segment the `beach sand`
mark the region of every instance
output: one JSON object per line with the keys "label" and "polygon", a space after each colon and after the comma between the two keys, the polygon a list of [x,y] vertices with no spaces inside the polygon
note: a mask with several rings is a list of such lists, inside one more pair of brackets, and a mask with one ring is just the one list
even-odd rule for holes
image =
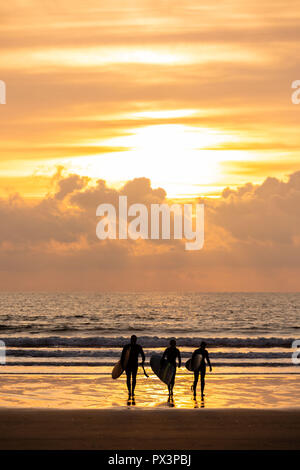
{"label": "beach sand", "polygon": [[154,377],[147,379],[139,374],[136,392],[136,406],[127,403],[125,376],[113,382],[109,373],[98,375],[4,374],[0,376],[0,449],[96,449],[111,450],[150,449],[154,450],[243,449],[300,449],[300,375],[208,375],[205,400],[193,400],[190,388],[192,376],[180,373],[176,379],[173,408],[167,403],[167,387]]}
{"label": "beach sand", "polygon": [[0,449],[93,449],[118,450],[162,449],[167,450],[220,449],[300,449],[300,410],[292,409],[287,410],[219,409],[201,409],[193,410],[171,409],[160,410],[146,409],[63,410],[41,409],[9,409],[1,408],[0,413]]}
{"label": "beach sand", "polygon": [[[35,375],[28,374],[0,374],[0,408],[21,408],[84,409],[127,408],[127,390],[125,373],[117,380],[112,380],[111,376],[107,369],[107,373],[99,375],[93,374],[69,374],[65,375],[59,374],[52,375],[40,373]],[[191,388],[194,379],[191,373],[177,374],[174,392],[174,404],[176,409],[193,409],[199,407],[224,409],[231,408],[271,409],[278,408],[300,408],[300,374],[259,374],[235,374],[231,375],[215,374],[207,374],[204,403],[200,401],[199,391],[196,403],[193,399]],[[148,379],[139,373],[136,390],[136,408],[167,409],[171,406],[167,402],[168,393],[166,385],[153,375]]]}

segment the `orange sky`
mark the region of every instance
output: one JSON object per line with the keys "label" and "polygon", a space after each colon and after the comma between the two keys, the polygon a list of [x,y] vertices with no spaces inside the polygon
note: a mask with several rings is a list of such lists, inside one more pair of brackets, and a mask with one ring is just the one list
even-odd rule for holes
{"label": "orange sky", "polygon": [[[249,188],[248,183],[264,188],[266,177],[274,177],[276,189],[267,183],[270,205],[274,211],[273,198],[283,197],[276,184],[286,189],[287,202],[291,197],[290,214],[293,221],[298,179],[289,180],[289,176],[300,169],[300,136],[299,129],[300,107],[291,103],[291,83],[299,78],[300,28],[300,7],[297,1],[288,2],[264,0],[257,2],[230,0],[221,2],[148,0],[70,1],[11,0],[0,5],[0,79],[6,82],[8,104],[0,106],[0,192],[3,217],[11,218],[11,230],[23,230],[21,212],[33,211],[32,204],[35,199],[34,221],[48,228],[47,217],[40,219],[41,207],[51,207],[59,218],[62,209],[54,195],[59,185],[84,176],[90,178],[79,185],[86,194],[99,179],[105,180],[107,189],[119,190],[135,178],[149,178],[151,189],[161,187],[168,198],[212,196],[218,207],[244,207],[246,195],[259,210],[259,224],[268,217],[268,207],[259,205],[255,188],[240,194],[238,187]],[[279,241],[260,234],[244,239],[231,221],[212,217],[220,210],[211,206],[206,247],[198,258],[209,267],[204,278],[187,254],[170,255],[166,262],[170,270],[168,283],[165,276],[166,263],[150,266],[146,284],[140,283],[140,271],[145,272],[144,260],[138,268],[135,263],[132,285],[127,278],[131,259],[139,264],[136,248],[126,251],[124,270],[117,282],[106,273],[106,288],[160,288],[159,279],[164,278],[163,288],[221,290],[276,289],[298,290],[296,281],[283,287],[284,274],[299,268],[293,264],[293,250],[298,250],[299,237],[293,223],[286,223],[292,232],[284,240],[292,264],[274,266],[273,254],[260,265],[261,255],[274,243],[275,253]],[[59,260],[48,273],[44,263],[35,278],[26,274],[26,253],[32,249],[41,262],[42,256],[90,252],[89,237],[94,234],[94,226],[88,224],[72,238],[56,236],[38,239],[26,228],[27,238],[15,240],[7,227],[0,237],[2,261],[6,267],[0,276],[6,288],[56,288],[55,275],[57,268],[65,276]],[[255,243],[258,265],[254,264],[248,271],[241,261],[253,248]],[[82,277],[74,275],[71,281],[58,282],[68,289],[82,285]],[[87,285],[96,287],[97,268],[90,268]],[[79,190],[75,185],[61,201],[68,207],[72,191]],[[56,228],[68,232],[76,221],[61,220],[68,228]],[[228,187],[234,191],[228,199],[222,191]],[[147,256],[150,244],[137,251]],[[95,200],[90,212],[101,202]],[[102,250],[98,242],[92,249]]]}
{"label": "orange sky", "polygon": [[[267,174],[282,177],[299,168],[299,109],[291,103],[291,83],[298,75],[300,6],[298,2],[274,2],[264,0],[258,3],[233,1],[215,2],[185,1],[90,1],[84,2],[64,0],[58,3],[13,0],[1,7],[1,79],[7,83],[7,105],[1,107],[1,190],[15,190],[30,196],[45,193],[49,176],[54,174],[57,165],[63,165],[72,172],[93,177],[100,177],[115,185],[135,177],[148,176],[155,186],[163,185],[169,196],[220,194],[223,188],[251,181],[260,183]],[[40,176],[35,181],[31,175]]]}

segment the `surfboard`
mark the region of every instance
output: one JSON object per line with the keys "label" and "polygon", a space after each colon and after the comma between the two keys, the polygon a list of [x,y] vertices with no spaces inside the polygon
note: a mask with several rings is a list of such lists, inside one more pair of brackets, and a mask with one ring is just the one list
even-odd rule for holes
{"label": "surfboard", "polygon": [[193,361],[191,357],[185,364],[185,367],[190,371],[194,371],[198,369],[199,369],[201,363],[203,359],[203,358],[202,354],[196,354],[193,359]]}
{"label": "surfboard", "polygon": [[124,368],[122,367],[121,360],[118,361],[115,365],[112,371],[112,378],[115,379],[119,378],[121,376],[127,365],[130,353],[130,348],[128,348],[125,355],[124,362]]}
{"label": "surfboard", "polygon": [[158,355],[152,355],[150,361],[150,365],[153,371],[159,378],[162,381],[166,384],[169,385],[175,372],[175,367],[165,359],[162,362],[161,359],[162,357]]}

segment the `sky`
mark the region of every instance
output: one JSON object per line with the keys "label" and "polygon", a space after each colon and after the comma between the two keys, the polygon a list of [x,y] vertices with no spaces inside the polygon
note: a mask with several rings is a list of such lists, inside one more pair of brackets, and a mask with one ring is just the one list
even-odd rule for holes
{"label": "sky", "polygon": [[[299,233],[298,224],[300,184],[299,130],[300,106],[292,104],[292,81],[299,79],[300,27],[300,7],[298,1],[244,1],[156,0],[68,1],[12,0],[0,5],[0,79],[6,83],[6,105],[0,105],[0,279],[3,290],[74,290],[78,289],[109,290],[203,290],[208,291],[299,290]],[[95,236],[96,206],[104,201],[114,201],[128,190],[133,202],[168,202],[176,200],[205,202],[205,246],[199,253],[186,253],[180,241],[101,242]]]}

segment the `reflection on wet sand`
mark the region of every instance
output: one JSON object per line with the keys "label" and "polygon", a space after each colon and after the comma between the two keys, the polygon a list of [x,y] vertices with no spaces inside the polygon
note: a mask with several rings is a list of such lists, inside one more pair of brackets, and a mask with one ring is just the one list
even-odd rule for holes
{"label": "reflection on wet sand", "polygon": [[128,398],[127,402],[127,406],[129,407],[134,406],[136,405],[135,398],[136,397],[130,397],[132,398]]}
{"label": "reflection on wet sand", "polygon": [[168,402],[167,402],[170,408],[171,407],[175,407],[175,403],[173,395],[169,395],[168,400]]}
{"label": "reflection on wet sand", "polygon": [[205,408],[205,401],[203,397],[200,402],[200,406],[199,407],[199,403],[197,399],[195,398],[193,398],[194,406],[194,408]]}
{"label": "reflection on wet sand", "polygon": [[175,401],[173,396],[168,396],[167,400],[165,400],[162,402],[156,403],[158,404],[154,405],[155,407],[156,408],[174,408],[175,406]]}
{"label": "reflection on wet sand", "polygon": [[174,392],[174,397],[169,400],[165,384],[153,375],[148,379],[144,376],[138,376],[135,398],[128,400],[126,384],[126,377],[122,375],[119,379],[112,381],[109,370],[102,375],[47,375],[42,373],[38,375],[20,374],[6,374],[0,375],[0,407],[32,407],[55,408],[91,408],[130,407],[164,408],[169,407],[176,408],[254,408],[299,407],[300,385],[300,375],[293,374],[261,375],[225,375],[207,374],[205,400],[200,400],[200,396],[194,400],[191,392],[192,376],[185,374],[177,374]]}

